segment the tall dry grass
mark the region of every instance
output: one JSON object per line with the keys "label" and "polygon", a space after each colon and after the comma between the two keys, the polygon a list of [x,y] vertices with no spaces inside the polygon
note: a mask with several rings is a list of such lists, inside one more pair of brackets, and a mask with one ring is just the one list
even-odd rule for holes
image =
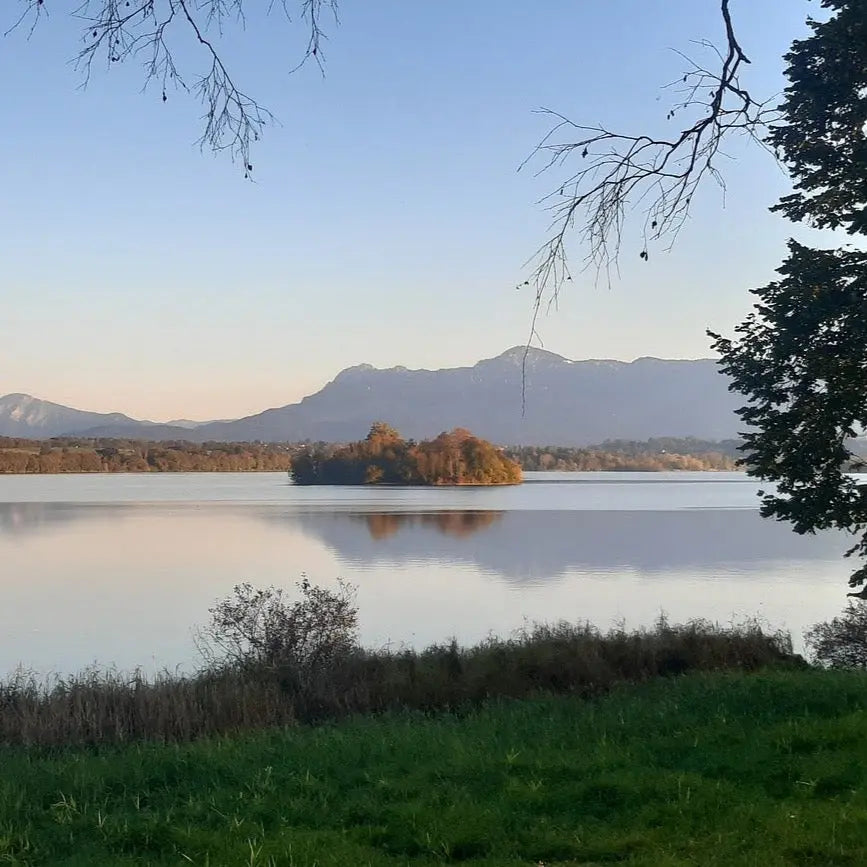
{"label": "tall dry grass", "polygon": [[23,671],[0,684],[0,744],[50,747],[143,741],[178,742],[266,727],[305,723],[389,710],[458,711],[497,697],[520,698],[547,693],[594,696],[619,683],[698,671],[751,670],[767,666],[799,663],[787,634],[764,631],[756,622],[724,627],[701,620],[673,626],[662,619],[652,628],[628,632],[620,628],[603,633],[589,625],[561,624],[529,628],[509,639],[491,639],[471,647],[461,647],[455,641],[421,650],[370,650],[338,642],[339,652],[252,660],[236,657],[213,660],[199,672],[188,676],[165,673],[154,678],[92,669],[75,676],[42,680]]}

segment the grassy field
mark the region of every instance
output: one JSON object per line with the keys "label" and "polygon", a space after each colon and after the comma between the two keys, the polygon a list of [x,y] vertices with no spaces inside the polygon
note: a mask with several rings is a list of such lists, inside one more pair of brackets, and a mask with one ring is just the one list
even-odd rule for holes
{"label": "grassy field", "polygon": [[693,674],[622,687],[596,700],[556,697],[493,702],[464,715],[406,713],[354,718],[329,725],[274,730],[186,744],[114,746],[88,750],[0,749],[0,863],[62,865],[388,865],[458,863],[486,865],[624,864],[665,865],[865,865],[867,856],[867,674],[790,669],[746,674]]}

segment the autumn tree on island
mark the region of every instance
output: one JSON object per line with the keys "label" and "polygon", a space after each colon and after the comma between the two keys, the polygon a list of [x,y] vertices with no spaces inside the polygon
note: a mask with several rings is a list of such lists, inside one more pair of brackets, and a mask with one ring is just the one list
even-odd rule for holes
{"label": "autumn tree on island", "polygon": [[404,440],[396,430],[386,423],[376,422],[364,440],[335,448],[322,447],[297,453],[292,460],[291,474],[297,485],[327,484],[354,485],[388,484],[401,485],[496,485],[521,483],[522,475],[520,465],[504,456],[498,448],[461,428],[442,433],[435,439],[418,443]]}

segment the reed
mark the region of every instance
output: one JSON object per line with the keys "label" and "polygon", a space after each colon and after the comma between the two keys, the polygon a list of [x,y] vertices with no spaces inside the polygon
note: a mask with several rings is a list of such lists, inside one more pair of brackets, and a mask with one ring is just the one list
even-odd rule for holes
{"label": "reed", "polygon": [[76,675],[43,679],[22,670],[0,684],[0,744],[49,747],[154,741],[177,742],[298,723],[317,723],[353,715],[397,711],[451,711],[461,713],[492,699],[533,697],[546,694],[596,696],[618,684],[699,671],[749,671],[772,665],[803,665],[786,634],[766,631],[755,622],[723,627],[703,620],[674,626],[661,619],[652,628],[633,631],[618,629],[602,632],[588,624],[536,625],[505,639],[492,638],[467,648],[453,641],[419,650],[368,649],[339,640],[329,653],[284,654],[272,658],[235,656],[211,661],[195,674],[163,673],[150,679],[137,672],[90,669]]}

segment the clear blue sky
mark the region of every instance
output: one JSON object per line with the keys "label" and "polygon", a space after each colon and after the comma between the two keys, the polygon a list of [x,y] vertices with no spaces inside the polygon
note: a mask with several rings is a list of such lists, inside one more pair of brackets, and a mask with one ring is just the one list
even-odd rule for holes
{"label": "clear blue sky", "polygon": [[[669,97],[660,86],[678,76],[683,64],[669,49],[690,49],[690,40],[721,36],[717,0],[545,0],[415,2],[343,0],[340,28],[331,28],[325,78],[312,65],[290,76],[304,34],[276,17],[261,22],[251,10],[246,32],[232,31],[227,53],[236,79],[280,118],[254,153],[256,183],[245,182],[236,166],[197,149],[200,106],[180,92],[162,104],[157,89],[141,94],[138,68],[97,69],[86,91],[69,62],[79,47],[80,24],[57,10],[28,38],[21,30],[0,40],[0,78],[4,83],[0,170],[0,394],[17,390],[92,410],[118,410],[153,419],[233,417],[293,401],[321,386],[343,367],[367,361],[378,366],[440,367],[472,363],[526,339],[532,298],[515,289],[525,260],[543,240],[547,217],[535,203],[557,180],[515,170],[547,128],[533,109],[549,106],[575,118],[630,130],[665,129]],[[539,327],[547,348],[573,358],[697,357],[709,355],[705,327],[727,330],[749,309],[748,289],[770,279],[793,229],[767,210],[787,184],[765,153],[734,147],[725,209],[718,190],[707,186],[673,253],[639,262],[636,249],[626,249],[620,279],[609,289],[583,276]],[[734,1],[741,42],[754,61],[747,83],[758,93],[781,89],[782,54],[815,3]],[[180,50],[188,71],[200,68],[201,55]]]}

